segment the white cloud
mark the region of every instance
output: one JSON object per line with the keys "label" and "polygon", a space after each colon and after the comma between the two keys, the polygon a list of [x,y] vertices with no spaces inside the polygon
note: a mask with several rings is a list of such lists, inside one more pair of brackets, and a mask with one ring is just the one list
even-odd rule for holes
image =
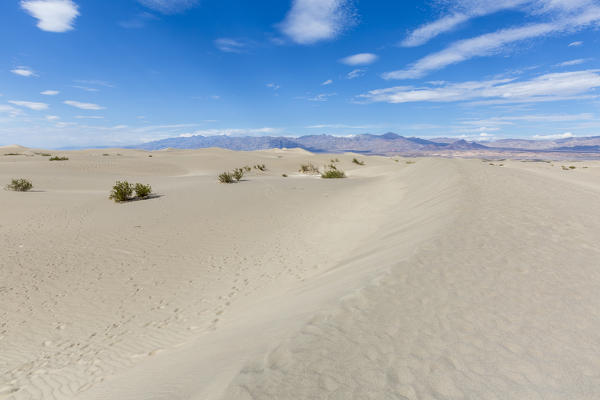
{"label": "white cloud", "polygon": [[215,46],[220,50],[224,52],[237,53],[242,53],[248,45],[243,41],[237,39],[225,38],[219,38],[214,41]]}
{"label": "white cloud", "polygon": [[540,135],[535,135],[531,138],[538,140],[551,140],[562,139],[571,138],[575,136],[570,132],[565,132],[567,133],[560,134]]}
{"label": "white cloud", "polygon": [[37,102],[24,101],[10,100],[9,103],[22,107],[37,111],[48,109],[49,105],[45,103]]}
{"label": "white cloud", "polygon": [[74,118],[79,119],[104,119],[104,116],[84,116],[79,115],[74,117]]}
{"label": "white cloud", "polygon": [[199,0],[138,0],[138,2],[147,7],[156,11],[166,14],[174,14],[182,12],[197,5]]}
{"label": "white cloud", "polygon": [[311,101],[320,102],[324,102],[328,100],[330,96],[331,97],[337,95],[336,93],[321,93],[323,94],[318,94],[312,97],[308,97],[307,100]]}
{"label": "white cloud", "polygon": [[354,69],[347,74],[347,79],[354,79],[358,78],[362,76],[366,73],[366,70],[364,69]]}
{"label": "white cloud", "polygon": [[45,118],[50,121],[52,121],[60,119],[60,117],[59,116],[51,115],[47,115]]}
{"label": "white cloud", "polygon": [[268,83],[267,82],[266,87],[270,88],[274,90],[278,90],[280,87],[280,86],[274,83]]}
{"label": "white cloud", "polygon": [[583,45],[583,42],[581,41],[574,41],[576,42],[572,42],[567,46],[570,47],[577,47]]}
{"label": "white cloud", "polygon": [[39,94],[50,96],[54,96],[59,94],[60,92],[56,90],[47,90],[43,91]]}
{"label": "white cloud", "polygon": [[441,34],[452,30],[457,26],[467,21],[470,17],[465,14],[461,13],[456,13],[451,15],[445,16],[431,23],[426,24],[418,28],[409,34],[409,36],[401,42],[401,45],[405,47],[413,47],[422,45],[431,39]]}
{"label": "white cloud", "polygon": [[515,79],[502,79],[483,81],[471,81],[460,83],[450,83],[440,86],[422,87],[402,86],[373,90],[358,97],[368,102],[406,103],[411,102],[449,102],[471,100],[485,100],[490,99],[495,102],[513,103],[564,100],[588,94],[594,89],[600,87],[600,75],[597,70],[579,71],[547,74],[525,81],[515,81]]}
{"label": "white cloud", "polygon": [[100,89],[87,87],[85,86],[74,85],[71,87],[78,89],[79,89],[90,92],[98,92],[99,90]]}
{"label": "white cloud", "polygon": [[113,88],[116,87],[112,84],[108,82],[100,80],[74,80],[74,82],[82,84],[90,85],[95,86],[101,86],[109,88]]}
{"label": "white cloud", "polygon": [[367,65],[371,64],[377,60],[378,56],[374,54],[370,53],[361,53],[353,55],[341,59],[340,62],[345,63],[343,64],[354,66],[363,65]]}
{"label": "white cloud", "polygon": [[81,109],[88,110],[101,110],[106,108],[93,103],[87,103],[76,101],[68,100],[63,102],[64,104]]}
{"label": "white cloud", "polygon": [[25,77],[34,77],[38,75],[33,71],[33,70],[28,67],[24,66],[20,66],[10,71],[14,74]]}
{"label": "white cloud", "polygon": [[586,59],[573,59],[575,60],[570,60],[557,64],[556,65],[556,66],[561,67],[578,65],[583,63],[587,61]]}
{"label": "white cloud", "polygon": [[179,137],[191,137],[200,135],[205,136],[210,136],[225,135],[229,136],[246,135],[251,135],[272,134],[279,133],[280,129],[268,127],[263,127],[265,128],[247,129],[234,128],[232,129],[210,129],[198,130],[191,133],[184,133],[179,135]]}
{"label": "white cloud", "polygon": [[21,7],[25,10],[32,16],[38,20],[37,26],[42,30],[52,32],[65,32],[73,29],[73,23],[75,19],[79,14],[78,7],[72,0],[21,0]]}
{"label": "white cloud", "polygon": [[325,86],[328,85],[332,84],[333,82],[333,80],[331,79],[327,79],[329,80],[324,81],[321,85]]}
{"label": "white cloud", "polygon": [[504,50],[510,44],[528,39],[536,38],[554,34],[577,31],[593,25],[597,25],[600,21],[600,8],[587,0],[572,1],[562,0],[548,0],[540,2],[539,9],[561,10],[560,18],[554,18],[549,22],[535,23],[523,26],[504,29],[494,32],[481,35],[476,37],[455,42],[443,50],[425,56],[405,69],[389,72],[382,75],[386,79],[411,79],[421,77],[432,71],[476,57],[490,55]]}
{"label": "white cloud", "polygon": [[14,107],[8,105],[4,105],[0,104],[0,113],[5,113],[9,114],[12,117],[14,117],[22,113],[22,111]]}
{"label": "white cloud", "polygon": [[333,39],[354,23],[349,0],[294,0],[292,7],[285,19],[280,25],[281,31],[297,44],[312,44],[324,40]]}

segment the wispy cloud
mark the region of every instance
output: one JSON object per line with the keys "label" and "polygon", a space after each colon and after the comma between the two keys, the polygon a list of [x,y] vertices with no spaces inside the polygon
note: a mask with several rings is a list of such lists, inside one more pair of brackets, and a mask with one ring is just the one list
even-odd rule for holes
{"label": "wispy cloud", "polygon": [[40,92],[40,94],[50,96],[54,96],[59,94],[60,92],[57,90],[47,90]]}
{"label": "wispy cloud", "polygon": [[496,102],[510,103],[551,101],[569,99],[585,95],[590,96],[593,90],[600,87],[600,75],[596,69],[570,72],[546,74],[529,80],[517,81],[512,78],[482,81],[471,81],[460,83],[449,83],[439,86],[422,87],[402,86],[373,90],[358,97],[368,102],[406,103],[411,102],[451,102],[471,100],[492,100]]}
{"label": "wispy cloud", "polygon": [[78,89],[79,89],[90,92],[98,92],[99,90],[100,89],[94,88],[92,88],[84,86],[77,85],[73,85],[72,87]]}
{"label": "wispy cloud", "polygon": [[101,80],[85,80],[77,79],[79,80],[74,80],[74,82],[85,85],[98,86],[106,87],[109,88],[113,88],[115,87],[112,83]]}
{"label": "wispy cloud", "polygon": [[354,79],[358,78],[362,76],[366,73],[366,69],[355,69],[351,71],[346,75],[347,79]]}
{"label": "wispy cloud", "polygon": [[126,20],[119,22],[120,26],[127,29],[139,29],[144,27],[150,21],[156,20],[159,18],[153,14],[149,12],[142,12]]}
{"label": "wispy cloud", "polygon": [[39,102],[21,101],[15,100],[11,100],[8,102],[17,106],[26,108],[37,111],[44,110],[48,108],[49,106],[48,104]]}
{"label": "wispy cloud", "polygon": [[572,42],[567,46],[572,47],[578,47],[584,44],[583,43],[582,41],[574,41],[576,42]]}
{"label": "wispy cloud", "polygon": [[306,100],[317,102],[323,102],[328,101],[329,98],[333,96],[337,95],[337,93],[321,93],[323,94],[318,94],[314,96],[306,98],[308,99]]}
{"label": "wispy cloud", "polygon": [[325,86],[328,85],[332,84],[333,82],[333,80],[331,79],[327,79],[329,80],[324,81],[321,85]]}
{"label": "wispy cloud", "polygon": [[27,77],[36,77],[37,75],[31,68],[24,66],[20,66],[11,70],[12,73],[20,76]]}
{"label": "wispy cloud", "polygon": [[104,116],[86,116],[78,115],[73,118],[80,119],[104,119]]}
{"label": "wispy cloud", "polygon": [[273,83],[267,83],[266,86],[267,87],[272,89],[276,91],[277,90],[280,88],[280,85]]}
{"label": "wispy cloud", "polygon": [[50,121],[52,121],[59,120],[60,118],[59,116],[51,115],[46,115],[45,118]]}
{"label": "wispy cloud", "polygon": [[276,128],[268,127],[264,127],[262,128],[236,128],[214,129],[209,129],[197,130],[193,132],[189,133],[185,133],[178,135],[181,137],[189,137],[201,135],[204,136],[210,136],[225,135],[229,136],[248,135],[254,135],[275,134],[281,132],[281,130]]}
{"label": "wispy cloud", "polygon": [[70,106],[81,109],[88,110],[102,110],[106,108],[93,103],[88,103],[70,100],[67,100],[63,102],[63,103]]}
{"label": "wispy cloud", "polygon": [[0,113],[6,113],[8,114],[12,117],[16,117],[18,115],[22,113],[22,111],[14,107],[8,105],[4,105],[0,104]]}
{"label": "wispy cloud", "polygon": [[293,41],[299,44],[312,44],[320,41],[333,39],[354,23],[353,13],[348,0],[294,0],[292,6],[285,19],[280,25],[281,31]]}
{"label": "wispy cloud", "polygon": [[138,0],[140,4],[141,4],[149,8],[164,14],[175,14],[180,13],[194,7],[198,4],[199,0]]}
{"label": "wispy cloud", "polygon": [[523,26],[504,29],[463,40],[457,41],[441,51],[427,55],[405,69],[389,72],[382,75],[386,79],[412,79],[421,77],[432,71],[476,57],[490,55],[504,50],[510,44],[521,41],[550,35],[577,31],[596,24],[600,21],[600,8],[590,1],[586,0],[573,1],[559,0],[548,0],[537,8],[543,10],[560,10],[560,18],[554,18],[548,22],[534,23]]}
{"label": "wispy cloud", "polygon": [[350,66],[367,65],[371,64],[377,60],[378,56],[374,54],[370,53],[360,53],[358,54],[352,55],[341,59],[340,62]]}
{"label": "wispy cloud", "polygon": [[37,26],[42,30],[52,32],[65,32],[73,29],[73,25],[75,18],[79,15],[78,6],[71,0],[21,0],[21,6],[25,11],[38,20]]}
{"label": "wispy cloud", "polygon": [[243,53],[248,46],[247,42],[243,40],[230,38],[219,38],[214,41],[215,45],[220,51],[232,53]]}
{"label": "wispy cloud", "polygon": [[555,66],[561,67],[578,65],[583,63],[587,61],[587,59],[573,59],[575,60],[570,60],[556,64]]}

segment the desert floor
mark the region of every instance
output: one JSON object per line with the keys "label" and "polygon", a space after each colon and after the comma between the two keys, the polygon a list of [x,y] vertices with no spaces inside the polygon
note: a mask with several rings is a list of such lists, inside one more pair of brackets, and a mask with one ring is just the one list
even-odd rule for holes
{"label": "desert floor", "polygon": [[[34,190],[24,193],[0,190],[0,399],[170,399],[600,399],[600,162],[529,162],[431,158],[367,157],[351,154],[315,155],[299,150],[236,152],[217,149],[144,151],[116,149],[53,152],[70,160],[49,162],[43,151],[13,147],[0,147],[0,186],[20,177],[32,179]],[[108,199],[109,190],[117,179],[152,184],[156,198],[119,204]],[[337,157],[348,178],[328,180],[298,173],[299,164],[310,162],[321,167]],[[215,176],[226,169],[265,163],[265,173],[254,169],[238,184],[219,184]],[[354,156],[367,163],[363,167],[350,162]]]}

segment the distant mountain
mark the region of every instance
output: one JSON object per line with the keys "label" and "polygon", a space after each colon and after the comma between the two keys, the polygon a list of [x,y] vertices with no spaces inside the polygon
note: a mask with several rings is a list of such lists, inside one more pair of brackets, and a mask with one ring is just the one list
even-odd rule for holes
{"label": "distant mountain", "polygon": [[411,137],[404,137],[391,132],[381,135],[375,135],[367,134],[343,137],[328,135],[308,135],[295,138],[291,137],[274,137],[266,136],[260,137],[202,136],[179,137],[150,142],[130,147],[148,150],[156,150],[168,148],[187,149],[218,147],[233,150],[241,150],[248,151],[275,148],[301,148],[315,153],[326,152],[333,153],[352,152],[368,154],[389,154],[396,153],[407,154],[418,153],[443,149],[454,150],[473,150],[485,148],[483,145],[463,140],[456,140],[451,143],[440,143],[424,139]]}

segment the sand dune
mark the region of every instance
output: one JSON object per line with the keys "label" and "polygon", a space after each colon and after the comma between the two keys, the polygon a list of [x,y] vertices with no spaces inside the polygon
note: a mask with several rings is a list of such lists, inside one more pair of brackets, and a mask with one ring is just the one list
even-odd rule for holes
{"label": "sand dune", "polygon": [[[578,161],[574,170],[563,171],[559,164],[504,161],[503,166],[477,160],[419,159],[409,164],[403,158],[365,157],[366,166],[352,164],[353,155],[314,155],[299,151],[234,152],[216,149],[149,152],[114,149],[62,152],[70,161],[49,163],[45,157],[0,156],[0,184],[22,176],[32,179],[35,191],[27,193],[0,191],[0,273],[0,399],[545,399],[597,399],[600,395],[600,163]],[[106,199],[111,184],[120,178],[152,184],[158,198],[118,205]],[[323,165],[337,157],[350,179],[325,180],[296,173],[301,162]],[[266,163],[267,172],[253,171],[244,181],[234,185],[216,184],[216,174],[228,168]]]}

